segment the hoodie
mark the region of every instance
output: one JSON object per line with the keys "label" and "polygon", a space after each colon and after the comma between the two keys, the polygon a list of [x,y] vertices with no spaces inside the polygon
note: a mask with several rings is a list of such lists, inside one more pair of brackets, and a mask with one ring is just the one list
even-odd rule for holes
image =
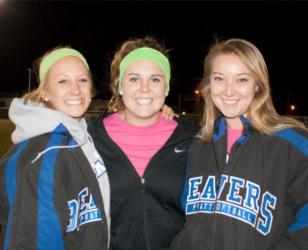
{"label": "hoodie", "polygon": [[[84,118],[78,120],[70,117],[58,111],[46,107],[41,104],[29,101],[25,104],[23,100],[15,98],[12,102],[9,111],[9,117],[16,127],[12,135],[12,141],[17,147],[30,140],[41,137],[47,134],[52,134],[59,129],[59,127],[67,131],[71,139],[69,143],[64,144],[60,141],[51,145],[49,143],[42,149],[38,146],[34,148],[30,161],[33,166],[37,162],[44,161],[44,157],[57,150],[60,151],[67,150],[71,151],[79,147],[87,160],[90,166],[87,171],[91,172],[91,168],[96,177],[100,192],[97,192],[101,195],[103,202],[103,209],[105,214],[108,230],[108,237],[109,239],[110,215],[109,203],[110,197],[110,190],[108,176],[102,159],[95,149],[91,136],[87,133],[87,124]],[[7,157],[4,157],[3,161],[4,163]]]}

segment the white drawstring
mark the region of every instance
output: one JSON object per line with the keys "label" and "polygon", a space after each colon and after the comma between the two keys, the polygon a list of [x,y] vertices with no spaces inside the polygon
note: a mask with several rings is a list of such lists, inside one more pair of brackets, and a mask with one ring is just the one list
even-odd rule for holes
{"label": "white drawstring", "polygon": [[32,164],[36,161],[44,154],[50,150],[54,149],[58,149],[71,148],[80,147],[86,144],[87,143],[87,139],[86,141],[80,144],[74,145],[58,146],[52,146],[38,153],[38,154],[31,162]]}

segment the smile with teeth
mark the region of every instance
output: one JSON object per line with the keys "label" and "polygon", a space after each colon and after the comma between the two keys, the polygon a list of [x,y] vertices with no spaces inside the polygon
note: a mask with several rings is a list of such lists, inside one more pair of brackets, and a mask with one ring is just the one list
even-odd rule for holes
{"label": "smile with teeth", "polygon": [[239,101],[234,99],[230,100],[223,99],[222,101],[226,104],[227,104],[231,105],[236,103]]}
{"label": "smile with teeth", "polygon": [[152,101],[152,99],[150,98],[137,98],[136,100],[137,104],[142,105],[147,105],[151,103]]}
{"label": "smile with teeth", "polygon": [[82,103],[82,99],[80,98],[81,99],[69,100],[65,100],[65,102],[66,104],[74,106],[75,105],[81,105]]}

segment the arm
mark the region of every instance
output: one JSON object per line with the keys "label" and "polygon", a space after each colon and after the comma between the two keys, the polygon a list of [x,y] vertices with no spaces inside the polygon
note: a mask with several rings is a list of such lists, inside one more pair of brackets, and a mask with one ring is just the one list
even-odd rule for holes
{"label": "arm", "polygon": [[289,182],[288,193],[292,200],[293,208],[295,219],[289,226],[287,231],[279,240],[274,246],[269,249],[273,250],[277,250],[308,249],[308,153],[308,141],[307,137],[298,137],[298,146],[295,151],[293,147],[290,151],[289,172],[290,177]]}
{"label": "arm", "polygon": [[172,118],[177,117],[178,119],[179,115],[175,113],[173,109],[165,104],[164,105],[162,108],[162,112],[163,116],[167,119],[174,119]]}
{"label": "arm", "polygon": [[4,175],[4,163],[2,160],[0,163],[0,244],[1,242],[0,247],[2,250],[2,245],[4,241],[4,231],[7,218],[7,214],[6,212],[8,207],[7,198],[5,194]]}
{"label": "arm", "polygon": [[[5,179],[14,179],[15,177],[16,182],[7,182],[7,189],[12,200],[12,202],[9,210],[8,225],[6,229],[5,246],[9,249],[27,249],[32,250],[40,249],[49,250],[64,249],[63,240],[63,227],[60,222],[53,200],[53,185],[60,185],[54,181],[53,176],[51,172],[53,168],[52,160],[44,157],[41,161],[37,161],[34,165],[27,162],[19,161],[16,167],[16,171],[8,171],[12,174]],[[14,169],[14,164],[7,167]],[[13,193],[9,190],[15,190]]]}

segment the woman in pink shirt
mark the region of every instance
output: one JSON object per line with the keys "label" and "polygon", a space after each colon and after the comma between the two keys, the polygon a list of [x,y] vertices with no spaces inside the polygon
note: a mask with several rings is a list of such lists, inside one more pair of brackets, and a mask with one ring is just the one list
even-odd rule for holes
{"label": "woman in pink shirt", "polygon": [[124,42],[114,56],[111,66],[111,87],[113,94],[109,107],[111,112],[117,111],[92,124],[90,130],[97,149],[104,160],[110,180],[111,190],[111,242],[110,246],[112,250],[143,250],[147,249],[156,250],[168,249],[172,238],[183,228],[185,217],[181,205],[181,194],[186,173],[186,164],[188,153],[188,148],[197,129],[192,124],[180,119],[167,119],[163,117],[160,111],[169,92],[171,73],[170,65],[166,48],[151,36],[140,39],[135,39]]}

